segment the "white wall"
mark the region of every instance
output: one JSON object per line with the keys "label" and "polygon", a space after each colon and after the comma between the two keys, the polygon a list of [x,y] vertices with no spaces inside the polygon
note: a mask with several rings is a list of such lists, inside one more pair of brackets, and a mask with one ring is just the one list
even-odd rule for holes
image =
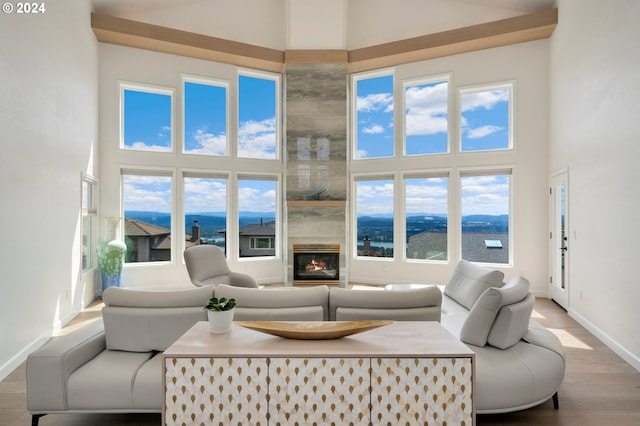
{"label": "white wall", "polygon": [[640,14],[640,2],[629,0],[603,2],[595,0],[559,0],[559,24],[551,38],[550,61],[551,77],[550,112],[550,171],[568,166],[569,178],[570,239],[568,243],[570,268],[569,313],[607,343],[636,368],[640,369],[639,311],[640,291],[635,265],[640,254],[640,201],[638,190],[640,186],[640,138],[638,134],[638,99],[640,95],[640,51],[637,46],[640,35],[637,19]]}
{"label": "white wall", "polygon": [[90,275],[87,287],[81,272],[81,172],[96,174],[94,163],[97,138],[97,43],[89,25],[90,5],[86,1],[62,2],[46,2],[46,12],[39,15],[0,14],[1,39],[0,44],[0,125],[2,131],[2,153],[0,157],[0,222],[2,226],[0,245],[1,294],[0,299],[0,379],[23,361],[27,353],[51,335],[54,330],[72,318],[95,293]]}

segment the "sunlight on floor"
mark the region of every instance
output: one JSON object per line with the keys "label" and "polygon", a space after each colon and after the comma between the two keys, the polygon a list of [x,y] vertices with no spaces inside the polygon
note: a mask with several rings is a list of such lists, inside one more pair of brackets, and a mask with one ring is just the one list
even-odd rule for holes
{"label": "sunlight on floor", "polygon": [[557,336],[560,340],[563,346],[566,347],[577,349],[594,350],[594,348],[588,345],[567,331],[562,329],[557,329],[549,328],[549,330]]}
{"label": "sunlight on floor", "polygon": [[532,312],[531,317],[533,319],[546,319],[546,317],[538,312],[534,309]]}

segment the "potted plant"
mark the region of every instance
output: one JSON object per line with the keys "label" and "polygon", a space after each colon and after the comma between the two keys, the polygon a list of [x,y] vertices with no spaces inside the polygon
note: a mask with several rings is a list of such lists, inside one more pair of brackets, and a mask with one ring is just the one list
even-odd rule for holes
{"label": "potted plant", "polygon": [[218,334],[229,332],[232,324],[234,313],[234,309],[237,304],[235,298],[230,298],[228,299],[223,297],[219,299],[213,296],[203,308],[207,313],[211,333]]}

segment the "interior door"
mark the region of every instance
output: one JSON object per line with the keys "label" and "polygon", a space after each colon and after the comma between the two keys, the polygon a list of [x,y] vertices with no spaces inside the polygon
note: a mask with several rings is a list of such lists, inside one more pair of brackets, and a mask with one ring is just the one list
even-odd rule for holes
{"label": "interior door", "polygon": [[551,298],[566,310],[568,308],[569,300],[568,296],[569,288],[569,272],[568,217],[568,172],[565,170],[551,176],[550,190],[551,228],[550,234],[551,256],[550,290]]}

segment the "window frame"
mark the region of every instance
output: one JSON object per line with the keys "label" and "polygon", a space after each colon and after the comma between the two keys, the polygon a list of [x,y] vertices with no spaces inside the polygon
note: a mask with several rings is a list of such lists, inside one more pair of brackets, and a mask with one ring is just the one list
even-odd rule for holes
{"label": "window frame", "polygon": [[[119,149],[123,151],[139,152],[161,154],[172,154],[176,152],[175,143],[175,129],[176,125],[175,114],[175,88],[163,86],[123,81],[118,81],[119,101]],[[124,95],[126,90],[155,94],[166,95],[170,96],[170,145],[168,149],[164,150],[141,149],[133,148],[129,148],[125,146],[125,97]]]}
{"label": "window frame", "polygon": [[[352,120],[351,133],[351,143],[348,144],[350,152],[349,159],[356,162],[362,161],[364,162],[397,158],[396,129],[395,130],[396,119],[396,91],[397,77],[395,67],[350,74],[350,86],[351,90],[350,111]],[[394,127],[392,131],[392,154],[388,156],[368,157],[358,157],[358,137],[359,129],[357,101],[358,97],[357,85],[360,80],[365,80],[377,78],[391,75],[392,81],[392,86],[393,90],[392,97],[394,108],[392,115],[392,123]]]}
{"label": "window frame", "polygon": [[[514,123],[514,106],[515,100],[516,82],[512,80],[483,84],[471,85],[457,88],[457,102],[458,138],[457,151],[463,155],[483,153],[490,153],[512,151],[515,149],[514,144],[514,136],[515,132]],[[464,121],[462,115],[462,96],[465,94],[474,93],[489,92],[503,89],[508,89],[509,93],[508,106],[508,146],[504,148],[469,150],[463,150],[463,138],[464,130],[463,125]]]}
{"label": "window frame", "polygon": [[[410,263],[435,264],[447,264],[451,262],[452,242],[451,227],[452,229],[452,216],[451,212],[452,208],[452,169],[448,168],[444,169],[435,169],[403,172],[401,177],[402,181],[402,189],[401,198],[399,202],[401,206],[403,219],[401,224],[402,246],[402,261]],[[447,223],[446,238],[447,248],[445,260],[438,260],[409,258],[407,252],[409,247],[406,235],[406,220],[407,214],[406,191],[407,179],[430,179],[432,178],[447,178],[447,184],[446,207]]]}
{"label": "window frame", "polygon": [[[97,260],[95,257],[95,247],[99,240],[98,223],[98,210],[99,192],[98,180],[94,177],[86,173],[82,172],[81,177],[81,219],[82,223],[81,244],[81,259],[80,266],[84,274],[97,268]],[[89,218],[88,227],[89,232],[86,244],[88,253],[85,265],[84,259],[85,253],[85,221]],[[87,189],[85,194],[85,184]]]}
{"label": "window frame", "polygon": [[120,168],[120,184],[121,204],[120,213],[123,220],[123,239],[126,244],[126,227],[124,177],[126,175],[147,176],[170,177],[170,183],[170,231],[171,242],[170,251],[170,260],[151,261],[143,262],[138,261],[134,262],[124,262],[123,266],[125,269],[132,268],[139,268],[161,266],[174,264],[179,257],[177,255],[178,245],[176,242],[176,213],[177,215],[176,203],[178,197],[176,183],[176,169],[168,167],[124,166]]}
{"label": "window frame", "polygon": [[[182,246],[180,248],[183,252],[186,248],[186,242],[187,228],[186,217],[187,213],[185,205],[186,184],[185,179],[193,178],[226,180],[225,209],[226,214],[225,221],[225,227],[227,234],[230,227],[232,214],[230,210],[231,200],[230,190],[231,186],[231,173],[228,171],[219,171],[187,168],[180,170],[179,174],[180,178],[180,194],[181,200],[180,211],[179,226],[183,234],[181,237]],[[223,251],[228,260],[229,241],[227,236],[225,237],[225,245]]]}
{"label": "window frame", "polygon": [[[451,144],[452,136],[451,138],[452,130],[451,119],[452,115],[453,105],[451,93],[452,93],[452,76],[451,73],[439,74],[416,78],[402,80],[401,114],[402,144],[402,156],[411,158],[415,157],[426,156],[447,155],[452,152]],[[442,152],[427,153],[407,154],[407,108],[406,91],[408,87],[432,84],[446,81],[447,85],[447,131],[446,142],[447,144],[446,151]]]}
{"label": "window frame", "polygon": [[458,199],[459,205],[457,213],[459,220],[459,236],[458,240],[459,248],[459,255],[460,259],[464,259],[463,255],[462,238],[463,196],[462,183],[463,177],[480,176],[494,176],[505,175],[509,176],[508,205],[508,261],[504,263],[489,262],[470,260],[473,263],[486,266],[504,268],[512,268],[514,264],[514,208],[515,204],[514,199],[514,189],[516,182],[516,165],[512,164],[504,165],[468,167],[458,169]]}
{"label": "window frame", "polygon": [[[230,129],[231,125],[230,108],[230,89],[231,85],[228,80],[184,74],[181,74],[181,88],[182,92],[181,103],[181,131],[182,137],[181,150],[181,154],[186,155],[202,156],[206,157],[221,158],[229,157],[231,155],[230,146]],[[202,85],[225,88],[225,153],[222,155],[205,153],[201,153],[186,151],[187,134],[186,124],[186,92],[185,87],[186,83],[198,84]]]}
{"label": "window frame", "polygon": [[[284,251],[282,233],[283,235],[282,200],[282,178],[281,174],[271,173],[255,173],[240,171],[234,174],[233,179],[234,189],[233,187],[234,218],[234,242],[232,250],[234,259],[239,262],[252,262],[259,261],[282,260]],[[275,209],[274,213],[275,227],[274,255],[270,256],[258,256],[240,257],[240,240],[239,236],[240,220],[240,207],[239,196],[240,184],[241,180],[257,181],[255,180],[271,181],[275,183]]]}
{"label": "window frame", "polygon": [[[398,181],[396,173],[388,172],[380,172],[378,173],[353,173],[351,176],[351,188],[353,211],[351,219],[351,234],[352,242],[349,247],[353,254],[353,258],[359,260],[363,259],[382,262],[394,262],[398,257],[396,244],[397,234],[396,218],[398,214],[397,207],[397,189]],[[358,192],[357,188],[359,182],[374,181],[382,181],[385,180],[391,180],[394,190],[392,198],[392,223],[393,237],[392,241],[393,245],[393,256],[389,257],[379,256],[364,256],[358,255]]]}
{"label": "window frame", "polygon": [[[282,124],[282,100],[283,96],[282,89],[282,74],[256,70],[245,68],[238,68],[236,74],[236,117],[235,142],[232,149],[235,157],[242,160],[249,160],[274,161],[278,162],[282,161],[284,148],[282,138],[283,133]],[[255,78],[274,81],[275,85],[275,125],[276,129],[275,136],[275,158],[267,158],[247,157],[239,155],[240,131],[240,76]]]}

